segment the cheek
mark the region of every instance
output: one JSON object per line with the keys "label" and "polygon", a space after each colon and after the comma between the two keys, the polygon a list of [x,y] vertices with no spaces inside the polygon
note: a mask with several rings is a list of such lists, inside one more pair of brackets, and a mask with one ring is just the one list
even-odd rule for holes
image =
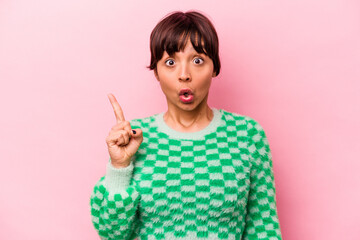
{"label": "cheek", "polygon": [[210,87],[212,80],[212,72],[204,71],[206,72],[204,72],[197,76],[197,79],[201,79],[201,81],[199,81],[199,86],[202,86],[200,87],[206,88],[206,90]]}
{"label": "cheek", "polygon": [[175,84],[172,83],[172,81],[170,81],[170,79],[163,75],[161,76],[160,74],[160,79],[159,83],[163,92],[167,95],[171,93],[174,89],[175,88]]}
{"label": "cheek", "polygon": [[203,91],[203,92],[207,93],[209,91],[211,84],[211,82],[209,81],[204,81],[201,87],[201,88]]}
{"label": "cheek", "polygon": [[173,77],[172,75],[174,74],[170,71],[163,70],[161,67],[158,71],[158,76],[159,80],[165,82],[170,80],[168,79],[172,79]]}

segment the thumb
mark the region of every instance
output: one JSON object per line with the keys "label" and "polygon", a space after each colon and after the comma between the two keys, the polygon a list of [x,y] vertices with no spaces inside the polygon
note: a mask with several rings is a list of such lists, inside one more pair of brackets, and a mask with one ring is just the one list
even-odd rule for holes
{"label": "thumb", "polygon": [[141,143],[143,139],[143,131],[140,129],[132,129],[132,139],[133,137],[135,141],[136,139],[136,141]]}
{"label": "thumb", "polygon": [[129,155],[133,156],[138,150],[143,140],[143,133],[141,129],[132,129],[131,134],[131,138],[129,143],[126,147],[128,150]]}

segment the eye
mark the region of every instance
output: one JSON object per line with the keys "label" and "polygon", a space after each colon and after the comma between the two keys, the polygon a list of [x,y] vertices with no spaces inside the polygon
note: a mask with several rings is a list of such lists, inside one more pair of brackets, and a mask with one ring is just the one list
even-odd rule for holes
{"label": "eye", "polygon": [[194,61],[194,63],[199,64],[201,64],[205,61],[201,58],[195,58]]}
{"label": "eye", "polygon": [[[174,60],[170,59],[169,59],[165,61],[165,64],[169,66],[173,66],[175,64]],[[170,64],[167,64],[168,63]]]}

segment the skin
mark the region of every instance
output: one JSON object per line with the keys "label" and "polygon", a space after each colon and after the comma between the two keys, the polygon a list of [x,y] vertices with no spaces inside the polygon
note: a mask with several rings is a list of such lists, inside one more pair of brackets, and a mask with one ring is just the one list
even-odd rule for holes
{"label": "skin", "polygon": [[[216,77],[216,72],[214,72],[213,62],[211,58],[202,53],[200,54],[194,49],[189,38],[188,39],[184,51],[176,52],[173,56],[169,56],[165,50],[163,56],[157,64],[157,71],[154,71],[155,76],[159,83],[167,101],[168,109],[164,116],[164,120],[168,126],[175,130],[182,132],[194,132],[199,131],[207,126],[213,118],[213,112],[207,103],[209,91],[213,77]],[[194,100],[191,104],[186,104],[181,101],[179,97],[179,91],[184,88],[190,88],[193,92],[194,96]]]}
{"label": "skin", "polygon": [[[109,100],[113,108],[116,120],[116,123],[111,129],[108,136],[106,138],[106,142],[107,144],[112,166],[116,168],[123,168],[129,166],[132,157],[137,151],[143,140],[143,133],[141,129],[132,129],[129,121],[125,120],[124,114],[120,105],[112,94],[108,94]],[[135,130],[135,134],[133,131],[131,130]]]}

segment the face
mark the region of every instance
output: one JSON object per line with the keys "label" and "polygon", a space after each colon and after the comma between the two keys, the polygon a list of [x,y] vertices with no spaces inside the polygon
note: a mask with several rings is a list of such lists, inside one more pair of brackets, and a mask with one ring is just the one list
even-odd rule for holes
{"label": "face", "polygon": [[[193,110],[197,107],[207,105],[207,100],[212,78],[216,76],[216,73],[213,68],[213,61],[207,56],[205,54],[196,52],[191,43],[189,38],[184,50],[185,51],[176,52],[173,56],[169,56],[165,50],[163,56],[157,64],[157,73],[154,71],[156,77],[159,82],[166,97],[169,108],[175,109],[180,109],[188,111]],[[180,91],[183,89],[190,89],[192,93],[192,96],[188,95],[181,95]]]}

